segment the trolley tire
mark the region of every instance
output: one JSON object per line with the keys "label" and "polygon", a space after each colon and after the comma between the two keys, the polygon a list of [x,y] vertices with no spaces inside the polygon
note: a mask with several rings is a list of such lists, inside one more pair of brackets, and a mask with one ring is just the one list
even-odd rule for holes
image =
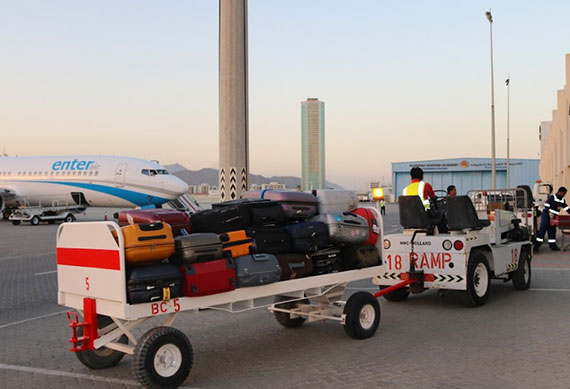
{"label": "trolley tire", "polygon": [[31,224],[35,226],[40,224],[41,220],[38,216],[33,216],[31,220],[30,221]]}
{"label": "trolley tire", "polygon": [[380,321],[380,306],[377,299],[370,293],[360,291],[352,295],[346,303],[343,312],[345,315],[345,321],[344,328],[346,333],[351,337],[355,339],[365,339],[373,336],[377,329]]}
{"label": "trolley tire", "polygon": [[488,299],[490,287],[490,270],[485,256],[481,252],[475,253],[469,258],[467,277],[467,291],[468,305],[472,307],[477,307],[483,305]]}
{"label": "trolley tire", "polygon": [[19,220],[11,220],[12,224],[15,225],[20,225],[21,223],[21,221]]}
{"label": "trolley tire", "polygon": [[71,223],[75,221],[77,219],[71,214],[67,214],[66,218],[65,216],[64,222]]}
{"label": "trolley tire", "polygon": [[[297,328],[303,325],[306,320],[304,317],[291,318],[289,313],[274,311],[273,313],[276,321],[284,327],[289,328]],[[275,296],[275,305],[279,304],[279,308],[287,309],[291,309],[296,307],[298,303],[297,301],[289,302],[281,304],[278,303],[291,299],[285,296]],[[303,302],[309,303],[304,300]]]}
{"label": "trolley tire", "polygon": [[142,386],[148,388],[174,388],[182,385],[188,376],[191,370],[193,362],[193,351],[189,340],[186,335],[179,330],[171,327],[165,327],[164,326],[154,328],[146,332],[139,341],[135,349],[132,362],[132,370],[133,374]]}
{"label": "trolley tire", "polygon": [[[410,293],[409,288],[405,287],[398,289],[383,295],[383,297],[387,300],[391,302],[399,302],[405,300],[406,300]],[[380,291],[388,287],[385,286],[380,286]]]}
{"label": "trolley tire", "polygon": [[512,273],[512,277],[513,285],[516,290],[525,290],[529,289],[531,281],[531,259],[530,250],[524,248],[521,253],[519,260],[519,265],[517,269]]}
{"label": "trolley tire", "polygon": [[[107,348],[108,347],[102,347],[95,350],[89,350],[77,352],[75,354],[79,361],[88,368],[95,370],[105,369],[117,365],[121,360],[125,354],[119,351]],[[100,329],[105,327],[114,322],[110,317],[99,315],[97,317],[98,328]],[[123,334],[118,340],[119,343],[128,344],[128,338]],[[83,336],[83,327],[78,327],[77,332],[78,336]]]}

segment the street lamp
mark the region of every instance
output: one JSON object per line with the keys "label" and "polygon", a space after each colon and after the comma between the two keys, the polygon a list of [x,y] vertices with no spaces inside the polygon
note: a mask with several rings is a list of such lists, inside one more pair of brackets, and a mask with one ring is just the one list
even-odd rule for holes
{"label": "street lamp", "polygon": [[492,146],[492,190],[496,189],[496,168],[495,145],[495,123],[494,100],[494,83],[493,60],[493,49],[492,28],[493,18],[490,10],[485,13],[488,20],[490,24],[490,48],[491,70],[491,112]]}
{"label": "street lamp", "polygon": [[510,73],[506,79],[507,95],[507,162],[506,160],[507,165],[506,188],[510,188]]}

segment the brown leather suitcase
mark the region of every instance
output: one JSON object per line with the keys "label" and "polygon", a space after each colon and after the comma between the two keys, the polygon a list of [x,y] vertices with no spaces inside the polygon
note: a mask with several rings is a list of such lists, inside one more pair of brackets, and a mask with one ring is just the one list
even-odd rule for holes
{"label": "brown leather suitcase", "polygon": [[281,280],[295,279],[311,275],[313,272],[313,261],[309,254],[291,253],[286,253],[284,254],[275,254],[279,262],[281,269]]}
{"label": "brown leather suitcase", "polygon": [[125,251],[125,261],[129,264],[140,264],[158,262],[171,256],[174,252],[174,241],[171,226],[165,223],[145,223],[126,226],[121,228],[123,234]]}

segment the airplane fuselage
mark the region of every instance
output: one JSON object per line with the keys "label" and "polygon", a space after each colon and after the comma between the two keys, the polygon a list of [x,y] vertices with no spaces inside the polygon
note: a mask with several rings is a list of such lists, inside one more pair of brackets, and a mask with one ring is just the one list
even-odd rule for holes
{"label": "airplane fuselage", "polygon": [[31,206],[43,206],[80,205],[107,207],[129,207],[162,204],[178,197],[187,191],[188,187],[181,179],[167,173],[163,167],[154,162],[128,157],[88,155],[72,156],[28,157],[0,157],[0,192],[1,200],[6,207]]}

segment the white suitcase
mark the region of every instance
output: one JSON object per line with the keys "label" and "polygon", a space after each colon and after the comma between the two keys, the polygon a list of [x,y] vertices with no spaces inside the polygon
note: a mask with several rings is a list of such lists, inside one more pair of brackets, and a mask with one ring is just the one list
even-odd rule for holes
{"label": "white suitcase", "polygon": [[324,189],[318,189],[313,191],[313,194],[316,195],[318,203],[318,214],[323,214],[331,212],[350,212],[354,210],[358,207],[358,201],[356,193],[354,191],[346,190]]}

